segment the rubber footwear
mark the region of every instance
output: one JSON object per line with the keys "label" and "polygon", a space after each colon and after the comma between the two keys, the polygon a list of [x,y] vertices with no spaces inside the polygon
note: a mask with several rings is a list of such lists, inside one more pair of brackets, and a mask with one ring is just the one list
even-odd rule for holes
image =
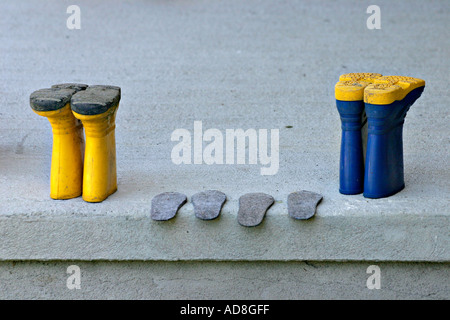
{"label": "rubber footwear", "polygon": [[368,119],[368,136],[366,162],[364,184],[364,197],[371,198],[380,198],[390,196],[402,190],[405,186],[404,179],[403,148],[402,134],[403,126],[406,114],[411,106],[421,95],[425,86],[425,81],[417,78],[398,76],[385,76],[375,80],[373,84],[366,87],[364,94],[365,108]]}
{"label": "rubber footwear", "polygon": [[72,95],[76,93],[78,89],[70,88],[50,88],[35,91],[30,96],[30,104],[34,112],[47,118],[51,124],[53,136],[51,168],[50,177],[50,197],[54,199],[68,199],[80,196],[82,192],[83,162],[84,145],[83,130],[81,122],[74,117],[71,110],[70,101]]}
{"label": "rubber footwear", "polygon": [[117,190],[116,157],[115,132],[115,118],[121,95],[121,91],[119,87],[111,86],[90,86],[85,91],[81,91],[74,95],[71,100],[72,111],[75,117],[82,121],[85,130],[86,140],[83,181],[83,199],[88,202],[101,202]]}
{"label": "rubber footwear", "polygon": [[364,89],[377,78],[381,77],[381,74],[373,73],[348,73],[340,76],[339,82],[335,86],[336,105],[341,119],[342,128],[340,158],[340,183],[339,192],[348,195],[359,194],[363,192],[364,182],[364,147],[362,131],[366,123],[366,118],[364,110]]}

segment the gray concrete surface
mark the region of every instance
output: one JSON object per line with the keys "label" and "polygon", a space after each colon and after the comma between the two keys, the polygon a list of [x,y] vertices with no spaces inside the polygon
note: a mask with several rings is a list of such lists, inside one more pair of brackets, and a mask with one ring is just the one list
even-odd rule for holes
{"label": "gray concrete surface", "polygon": [[[274,214],[287,212],[286,199],[288,193],[304,189],[321,193],[325,197],[316,213],[321,216],[346,215],[376,215],[404,213],[422,216],[449,214],[448,124],[449,6],[448,1],[436,1],[431,4],[420,1],[379,2],[383,17],[381,30],[367,30],[366,3],[354,1],[334,2],[327,1],[301,2],[240,1],[222,2],[109,1],[92,4],[88,1],[79,1],[82,23],[80,31],[66,29],[68,2],[52,1],[2,1],[1,37],[0,42],[1,58],[0,133],[1,203],[0,214],[77,213],[119,215],[134,214],[150,207],[151,197],[163,191],[177,191],[190,195],[206,189],[219,189],[230,197],[225,208],[236,214],[238,197],[249,192],[266,192],[280,201],[269,210]],[[404,138],[406,189],[395,196],[380,200],[368,200],[360,196],[345,196],[338,193],[338,172],[340,124],[334,102],[334,84],[342,72],[372,71],[421,77],[427,81],[425,92],[410,110],[406,120]],[[121,86],[123,95],[117,117],[117,146],[119,191],[103,203],[95,205],[84,203],[81,198],[68,201],[53,201],[48,197],[51,141],[50,127],[46,119],[35,115],[29,108],[29,94],[36,89],[67,81]],[[171,133],[178,128],[193,130],[193,120],[203,121],[203,128],[232,129],[280,129],[280,170],[274,177],[259,175],[260,165],[173,165],[170,155],[175,142],[170,141]]]}
{"label": "gray concrete surface", "polygon": [[[76,1],[81,10],[81,30],[68,30],[66,25],[68,1],[5,1],[0,2],[0,223],[0,260],[95,260],[99,259],[176,260],[288,260],[449,261],[449,111],[448,77],[450,45],[450,3],[446,1],[293,1],[103,1],[93,3],[86,0]],[[369,200],[360,195],[345,196],[338,193],[340,125],[334,102],[334,85],[340,74],[349,72],[378,72],[384,74],[415,76],[426,80],[425,92],[408,113],[404,129],[405,190],[387,199]],[[51,129],[47,120],[32,113],[28,99],[32,91],[63,82],[116,85],[122,87],[122,100],[118,111],[116,135],[117,147],[118,191],[101,204],[86,203],[80,198],[64,201],[49,199],[49,175],[51,152]],[[193,121],[202,121],[204,129],[280,129],[279,172],[272,176],[260,176],[260,165],[174,165],[170,156],[175,143],[170,140],[172,131],[181,128],[193,131]],[[171,191],[192,195],[209,188],[223,191],[228,199],[217,221],[199,221],[194,215],[192,204],[186,204],[173,221],[164,225],[150,220],[151,199],[159,193]],[[252,192],[264,192],[274,196],[276,203],[268,210],[264,223],[250,231],[236,223],[239,196]],[[287,216],[287,195],[298,190],[309,190],[325,195],[313,220],[298,224]],[[381,30],[368,30],[366,9],[371,4],[380,5],[382,17]],[[38,273],[46,269],[41,262],[33,262],[26,267]],[[231,273],[238,262],[220,264]],[[220,250],[224,244],[235,244],[235,250]],[[19,292],[17,287],[10,284],[8,292]],[[434,285],[440,281],[437,275],[430,278]],[[30,298],[34,289],[21,294]],[[200,246],[195,241],[210,239]]]}
{"label": "gray concrete surface", "polygon": [[[274,262],[262,261],[258,263],[238,262],[232,264],[225,262],[121,262],[95,262],[71,261],[31,262],[0,262],[0,282],[2,286],[0,293],[0,299],[13,299],[20,297],[27,299],[208,299],[228,300],[233,299],[275,299],[437,299],[447,299],[450,288],[450,281],[448,275],[449,264],[421,263],[378,263],[380,274],[380,289],[368,289],[367,281],[371,274],[366,271],[371,264],[362,262],[342,263],[327,263],[311,261],[299,262]],[[80,289],[68,289],[67,280],[74,272],[67,273],[68,266],[77,265],[80,269]]]}
{"label": "gray concrete surface", "polygon": [[94,217],[71,214],[55,217],[48,214],[37,216],[18,215],[0,218],[0,260],[116,260],[175,261],[179,260],[246,261],[297,261],[308,260],[331,261],[421,261],[450,262],[448,229],[448,220],[441,217],[430,217],[426,219],[412,215],[396,215],[383,219],[375,217],[317,217],[304,221],[298,221],[289,217],[287,213],[267,215],[259,226],[250,228],[241,226],[233,213],[223,211],[217,220],[203,221],[195,217],[190,204],[183,207],[174,219],[167,221],[154,221],[149,217],[135,217],[128,215],[121,217],[104,215]]}

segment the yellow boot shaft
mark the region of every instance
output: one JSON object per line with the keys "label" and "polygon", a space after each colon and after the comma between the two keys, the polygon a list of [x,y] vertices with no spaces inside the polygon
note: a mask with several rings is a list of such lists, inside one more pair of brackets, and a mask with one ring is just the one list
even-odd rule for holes
{"label": "yellow boot shaft", "polygon": [[106,199],[110,194],[114,193],[117,189],[116,157],[115,136],[115,117],[118,105],[103,113],[96,115],[83,115],[72,111],[76,118],[81,120],[85,129],[86,141],[83,180],[83,199],[88,202],[100,202]]}
{"label": "yellow boot shaft", "polygon": [[74,117],[70,108],[70,104],[66,104],[63,108],[53,111],[33,111],[39,115],[46,117],[52,126],[53,140],[50,179],[50,197],[54,199],[68,199],[80,196],[82,192],[83,166],[83,153],[84,149],[83,128],[81,122]]}

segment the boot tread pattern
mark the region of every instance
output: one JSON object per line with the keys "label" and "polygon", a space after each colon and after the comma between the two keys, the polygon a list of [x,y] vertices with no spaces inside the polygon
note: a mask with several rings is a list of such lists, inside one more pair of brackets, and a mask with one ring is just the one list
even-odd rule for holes
{"label": "boot tread pattern", "polygon": [[364,88],[370,84],[374,82],[374,80],[382,76],[381,74],[375,73],[349,73],[341,75],[338,82],[335,87],[335,96],[337,100],[346,101],[362,101],[364,94]]}
{"label": "boot tread pattern", "polygon": [[364,93],[364,101],[367,103],[381,105],[385,105],[393,103],[395,101],[399,101],[403,99],[409,93],[413,90],[417,88],[425,86],[425,81],[421,79],[411,77],[403,76],[384,76],[374,80],[373,84],[366,87]]}

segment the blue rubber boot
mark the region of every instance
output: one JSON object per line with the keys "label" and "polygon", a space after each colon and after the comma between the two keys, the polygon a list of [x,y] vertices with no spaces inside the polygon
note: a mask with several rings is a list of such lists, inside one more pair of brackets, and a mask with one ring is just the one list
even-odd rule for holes
{"label": "blue rubber boot", "polygon": [[364,96],[365,104],[365,109],[368,120],[368,135],[365,172],[364,181],[364,197],[371,198],[381,198],[390,196],[400,191],[405,187],[404,178],[403,149],[403,141],[402,134],[404,121],[407,113],[412,104],[419,98],[424,89],[425,84],[424,80],[408,77],[388,76],[377,79],[374,84],[366,87]]}
{"label": "blue rubber boot", "polygon": [[342,132],[341,137],[340,162],[339,191],[340,193],[350,195],[359,194],[363,192],[364,167],[363,148],[361,131],[363,124],[361,119],[364,112],[364,103],[361,101],[344,101],[336,100],[337,109],[340,115]]}
{"label": "blue rubber boot", "polygon": [[351,73],[340,76],[340,80],[335,87],[336,105],[340,116],[342,133],[341,138],[339,182],[339,192],[343,194],[350,195],[359,194],[363,192],[364,184],[364,146],[362,133],[362,129],[365,125],[366,119],[364,109],[364,88],[373,82],[373,80],[381,76],[380,74],[366,73]]}

